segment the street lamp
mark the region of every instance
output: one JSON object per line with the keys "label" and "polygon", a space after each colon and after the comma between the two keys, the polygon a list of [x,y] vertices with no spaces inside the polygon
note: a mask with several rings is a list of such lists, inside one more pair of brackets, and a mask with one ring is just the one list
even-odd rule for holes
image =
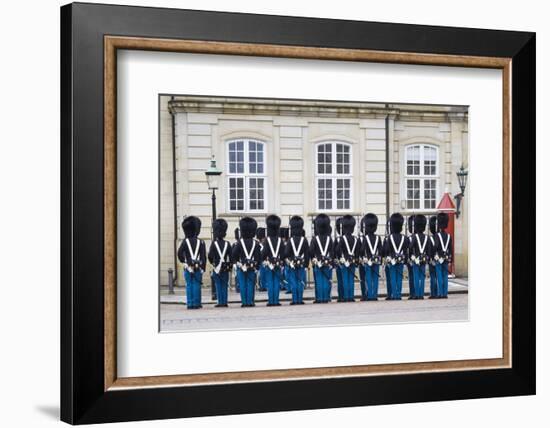
{"label": "street lamp", "polygon": [[210,166],[205,172],[207,180],[209,190],[212,190],[212,221],[216,220],[216,197],[215,192],[219,187],[219,178],[222,174],[222,170],[218,169],[216,165],[216,161],[214,155],[212,155]]}
{"label": "street lamp", "polygon": [[457,205],[456,214],[456,218],[458,219],[460,215],[460,208],[461,202],[463,198],[467,182],[468,171],[464,169],[462,164],[460,168],[456,173],[459,185],[461,192],[455,195],[454,197],[456,201],[456,207]]}
{"label": "street lamp", "polygon": [[[213,223],[216,218],[216,196],[215,192],[219,187],[219,179],[223,171],[217,168],[216,163],[215,157],[216,156],[212,155],[210,166],[205,172],[207,180],[209,190],[212,190],[212,214],[211,237],[213,241]],[[217,300],[217,296],[213,279],[211,279],[211,290],[212,300]]]}

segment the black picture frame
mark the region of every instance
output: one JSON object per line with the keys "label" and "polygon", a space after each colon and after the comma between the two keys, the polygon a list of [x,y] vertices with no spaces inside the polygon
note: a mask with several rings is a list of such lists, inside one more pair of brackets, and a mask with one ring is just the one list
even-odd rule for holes
{"label": "black picture frame", "polygon": [[[260,15],[75,3],[61,7],[61,420],[76,424],[295,410],[535,394],[535,259],[531,256],[535,243],[535,33]],[[512,206],[522,207],[512,211],[512,367],[507,369],[479,370],[322,379],[227,384],[206,386],[104,390],[104,222],[104,162],[103,137],[104,39],[107,35],[339,48],[418,53],[502,57],[512,58]]]}

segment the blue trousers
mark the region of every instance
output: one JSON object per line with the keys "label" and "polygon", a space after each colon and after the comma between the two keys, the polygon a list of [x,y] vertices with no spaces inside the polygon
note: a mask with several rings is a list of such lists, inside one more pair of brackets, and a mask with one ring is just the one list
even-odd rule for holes
{"label": "blue trousers", "polygon": [[266,272],[270,270],[267,267],[262,265],[259,269],[259,279],[258,277],[259,289],[264,292],[267,288]]}
{"label": "blue trousers", "polygon": [[288,282],[289,282],[292,294],[292,303],[299,304],[303,302],[303,293],[305,286],[306,273],[304,267],[298,268],[294,268],[286,267],[286,277]]}
{"label": "blue trousers", "polygon": [[435,267],[436,269],[437,283],[438,293],[438,297],[446,297],[448,294],[448,261],[441,264],[437,263]]}
{"label": "blue trousers", "polygon": [[423,298],[424,296],[425,283],[426,269],[426,265],[424,264],[416,265],[416,263],[413,267],[413,274],[414,282],[415,296],[418,298]]}
{"label": "blue trousers", "polygon": [[388,266],[389,272],[391,293],[390,294],[390,299],[395,300],[400,300],[402,295],[402,290],[403,268],[403,264],[398,263],[394,265],[390,264]]}
{"label": "blue trousers", "polygon": [[324,266],[320,268],[316,266],[313,268],[316,287],[316,300],[320,302],[328,302],[331,300],[330,293],[331,295],[332,281],[331,282],[332,275],[332,268],[329,266]]}
{"label": "blue trousers", "polygon": [[255,281],[256,273],[255,271],[249,270],[245,272],[238,268],[237,274],[240,287],[241,303],[244,305],[250,305],[254,304]]}
{"label": "blue trousers", "polygon": [[342,297],[344,301],[354,301],[354,281],[355,267],[356,266],[352,265],[348,267],[342,265],[338,267],[342,280]]}
{"label": "blue trousers", "polygon": [[189,272],[188,270],[184,270],[184,275],[186,286],[187,309],[197,308],[201,306],[201,292],[202,272]]}
{"label": "blue trousers", "polygon": [[367,297],[367,290],[366,283],[365,270],[362,265],[359,268],[360,283],[360,287],[362,299],[366,299]]}
{"label": "blue trousers", "polygon": [[264,274],[264,278],[265,282],[264,284],[267,289],[268,297],[268,304],[275,305],[279,304],[279,298],[281,278],[281,269],[277,268],[272,270],[264,266],[265,269]]}
{"label": "blue trousers", "polygon": [[371,265],[373,266],[365,265],[363,270],[364,272],[367,290],[367,299],[372,299],[373,300],[378,298],[379,274],[379,269],[380,265],[376,264]]}
{"label": "blue trousers", "polygon": [[240,287],[238,271],[237,269],[235,272],[235,289],[237,293],[240,293],[241,287]]}
{"label": "blue trousers", "polygon": [[343,282],[341,270],[338,266],[336,270],[337,282],[337,287],[338,301],[340,301],[344,300],[344,295]]}
{"label": "blue trousers", "polygon": [[409,293],[410,297],[414,297],[413,298],[417,296],[415,286],[414,272],[415,273],[414,265],[407,264],[408,277]]}
{"label": "blue trousers", "polygon": [[218,273],[212,272],[212,279],[215,285],[218,302],[219,305],[227,305],[228,301],[228,290],[229,272],[226,271]]}
{"label": "blue trousers", "polygon": [[431,264],[429,264],[430,285],[430,296],[433,297],[438,297],[438,293],[437,276],[435,267]]}
{"label": "blue trousers", "polygon": [[285,268],[281,268],[280,272],[281,280],[281,289],[285,289],[285,294],[291,294],[292,292],[289,280],[288,279],[288,275],[287,266],[283,267]]}
{"label": "blue trousers", "polygon": [[387,298],[391,299],[392,297],[392,288],[390,272],[389,268],[389,264],[386,264],[384,269],[385,273],[386,284]]}

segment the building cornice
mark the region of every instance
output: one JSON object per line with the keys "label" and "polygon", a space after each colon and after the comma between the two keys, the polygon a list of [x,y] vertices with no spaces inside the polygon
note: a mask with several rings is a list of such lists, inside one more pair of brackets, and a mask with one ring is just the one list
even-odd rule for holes
{"label": "building cornice", "polygon": [[334,118],[355,118],[359,119],[372,118],[384,118],[388,115],[395,120],[416,121],[466,121],[468,113],[466,106],[449,106],[398,104],[303,100],[239,98],[211,97],[181,96],[167,102],[170,113],[196,113],[236,115],[278,116]]}

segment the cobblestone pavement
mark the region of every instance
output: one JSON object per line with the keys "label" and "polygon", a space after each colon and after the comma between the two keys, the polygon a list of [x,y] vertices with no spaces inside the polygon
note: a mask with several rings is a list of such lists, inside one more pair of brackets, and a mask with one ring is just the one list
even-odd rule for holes
{"label": "cobblestone pavement", "polygon": [[239,303],[231,303],[228,308],[217,308],[210,304],[205,304],[201,310],[187,310],[185,305],[175,304],[160,304],[160,331],[236,330],[241,329],[329,326],[344,325],[357,325],[387,323],[462,321],[468,320],[468,293],[450,294],[448,299],[436,299],[389,301],[381,300],[373,302],[338,303],[334,301],[327,304],[314,304],[308,300],[305,305],[291,306],[286,301],[279,307],[266,307],[264,303],[257,303],[256,307],[248,308],[241,308]]}

